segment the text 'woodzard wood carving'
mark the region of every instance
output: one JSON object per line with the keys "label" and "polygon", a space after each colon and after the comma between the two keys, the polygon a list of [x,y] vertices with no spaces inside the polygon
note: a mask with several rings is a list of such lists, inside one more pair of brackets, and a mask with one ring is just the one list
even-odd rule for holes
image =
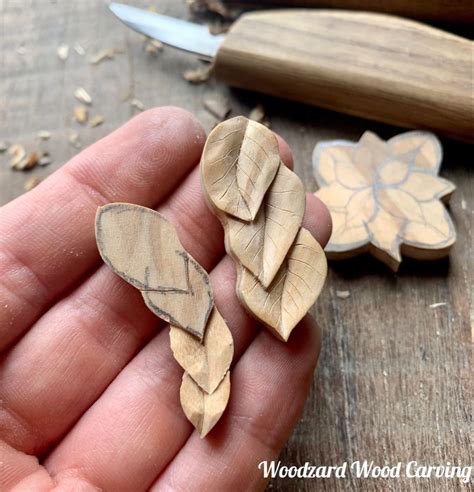
{"label": "text 'woodzard wood carving'", "polygon": [[217,126],[208,137],[201,162],[201,177],[204,191],[212,208],[224,226],[226,249],[236,262],[238,277],[236,291],[241,302],[253,316],[261,321],[283,340],[287,340],[292,330],[316,300],[322,288],[327,270],[325,255],[320,245],[307,230],[301,228],[305,207],[305,194],[303,186],[298,177],[281,162],[277,140],[273,133],[261,124],[242,117],[236,117]]}

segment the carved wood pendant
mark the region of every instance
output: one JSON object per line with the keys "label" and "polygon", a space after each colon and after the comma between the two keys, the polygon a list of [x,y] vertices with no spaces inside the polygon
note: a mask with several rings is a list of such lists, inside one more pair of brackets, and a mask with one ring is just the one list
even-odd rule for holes
{"label": "carved wood pendant", "polygon": [[226,408],[230,391],[229,367],[233,356],[233,340],[227,325],[215,307],[208,274],[183,248],[173,226],[160,214],[147,208],[125,203],[112,203],[98,209],[96,220],[96,237],[100,255],[113,271],[140,291],[149,309],[162,319],[170,323],[170,341],[173,355],[185,371],[180,392],[181,404],[186,415],[203,437],[213,428]]}
{"label": "carved wood pendant", "polygon": [[242,117],[237,117],[219,124],[208,137],[201,162],[202,187],[212,209],[223,224],[227,251],[235,261],[238,277],[236,292],[241,302],[252,315],[262,322],[278,337],[286,341],[294,328],[318,297],[324,283],[327,267],[323,250],[310,233],[301,227],[305,206],[305,192],[300,179],[281,162],[277,140],[273,133],[261,124]]}

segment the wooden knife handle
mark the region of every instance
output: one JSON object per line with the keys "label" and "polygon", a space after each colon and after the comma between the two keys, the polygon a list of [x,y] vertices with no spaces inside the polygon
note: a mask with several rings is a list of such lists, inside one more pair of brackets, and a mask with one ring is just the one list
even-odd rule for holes
{"label": "wooden knife handle", "polygon": [[474,8],[472,0],[390,0],[386,1],[380,0],[226,0],[225,3],[231,5],[269,8],[277,6],[298,7],[338,8],[381,12],[434,21],[464,23],[470,23],[474,21]]}
{"label": "wooden knife handle", "polygon": [[461,140],[474,141],[472,68],[473,42],[417,22],[383,14],[320,10],[314,11],[292,9],[249,13],[242,16],[232,27],[222,44],[215,59],[215,74],[230,85],[307,103],[321,107],[406,127],[430,129]]}

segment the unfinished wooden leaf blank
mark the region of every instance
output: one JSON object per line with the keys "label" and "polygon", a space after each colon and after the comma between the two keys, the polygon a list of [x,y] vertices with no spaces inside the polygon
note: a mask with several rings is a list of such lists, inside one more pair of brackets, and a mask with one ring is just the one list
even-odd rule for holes
{"label": "unfinished wooden leaf blank", "polygon": [[170,326],[170,342],[174,357],[183,368],[206,393],[213,393],[229,369],[233,355],[233,341],[229,328],[215,307],[210,317],[202,344],[193,336],[177,327]]}
{"label": "unfinished wooden leaf blank", "polygon": [[229,253],[255,276],[257,277],[264,287],[268,287],[278,271],[301,226],[305,208],[305,194],[303,186],[298,177],[285,166],[281,165],[274,180],[269,189],[254,221],[249,223],[227,216],[226,239]]}
{"label": "unfinished wooden leaf blank", "polygon": [[191,376],[185,372],[183,376],[180,392],[180,399],[182,407],[186,416],[198,431],[201,437],[205,437],[218,421],[223,413],[227,405],[230,393],[230,375],[228,371],[225,376],[217,388],[212,394],[208,394],[199,387]]}
{"label": "unfinished wooden leaf blank", "polygon": [[[224,226],[226,250],[235,261],[238,275],[236,293],[242,303],[251,314],[265,324],[279,338],[286,341],[294,328],[318,297],[324,282],[327,270],[325,255],[321,247],[308,231],[301,229],[305,206],[305,191],[299,178],[278,159],[277,172],[274,171],[274,152],[278,152],[278,144],[272,132],[261,124],[239,117],[220,124],[211,133],[205,146],[201,163],[201,178],[204,192],[212,208]],[[237,181],[236,176],[243,172],[240,166],[242,153],[245,161],[249,141],[253,149],[261,149],[259,153],[254,153],[244,177],[252,176],[249,182],[254,194],[252,204],[259,203],[250,216],[239,217],[234,209],[241,211],[241,196],[234,190],[233,202],[223,204],[220,199],[228,194]],[[227,161],[229,154],[233,157]]]}
{"label": "unfinished wooden leaf blank", "polygon": [[314,173],[320,189],[315,193],[329,208],[333,222],[333,232],[326,249],[329,259],[343,259],[368,251],[396,271],[401,261],[401,254],[419,259],[436,259],[447,255],[455,240],[455,230],[449,215],[440,200],[447,202],[455,187],[452,183],[438,176],[442,155],[441,145],[433,134],[416,131],[399,135],[385,142],[372,133],[366,132],[357,143],[342,141],[324,142],[316,145],[313,156]]}
{"label": "unfinished wooden leaf blank", "polygon": [[217,126],[210,134],[206,143],[201,164],[201,170],[207,193],[214,207],[219,210],[245,221],[250,221],[255,219],[265,194],[276,174],[279,166],[280,160],[278,143],[275,136],[261,125],[240,116],[226,121]]}
{"label": "unfinished wooden leaf blank", "polygon": [[231,334],[225,322],[215,307],[207,273],[182,247],[174,227],[160,214],[147,208],[123,203],[112,203],[98,209],[96,220],[96,239],[101,256],[114,272],[141,291],[147,306],[158,316],[170,323],[170,338],[173,354],[185,371],[180,393],[181,404],[186,415],[204,437],[220,418],[227,404],[230,388],[229,369],[233,354],[233,342]]}
{"label": "unfinished wooden leaf blank", "polygon": [[183,249],[173,226],[161,215],[153,210],[135,205],[122,203],[112,203],[98,209],[96,220],[96,236],[100,254],[106,263],[125,280],[140,290],[148,307],[158,316],[168,322],[185,330],[202,339],[209,316],[213,306],[213,298],[208,275],[204,269]]}
{"label": "unfinished wooden leaf blank", "polygon": [[327,265],[325,255],[322,248],[308,230],[302,228],[299,232],[272,284],[266,289],[250,272],[244,268],[239,272],[237,291],[240,299],[250,312],[272,330],[276,336],[286,341],[294,328],[307,312],[318,296],[323,286],[327,271]]}

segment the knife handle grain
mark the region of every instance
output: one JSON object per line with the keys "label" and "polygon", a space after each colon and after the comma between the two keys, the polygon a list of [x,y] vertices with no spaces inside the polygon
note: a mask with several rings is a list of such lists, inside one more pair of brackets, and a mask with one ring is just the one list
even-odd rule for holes
{"label": "knife handle grain", "polygon": [[244,14],[232,27],[217,53],[214,68],[216,76],[234,86],[261,92],[387,123],[414,128],[427,128],[460,140],[474,141],[472,68],[474,42],[417,22],[383,14],[363,13],[344,11],[314,11],[291,9]]}

